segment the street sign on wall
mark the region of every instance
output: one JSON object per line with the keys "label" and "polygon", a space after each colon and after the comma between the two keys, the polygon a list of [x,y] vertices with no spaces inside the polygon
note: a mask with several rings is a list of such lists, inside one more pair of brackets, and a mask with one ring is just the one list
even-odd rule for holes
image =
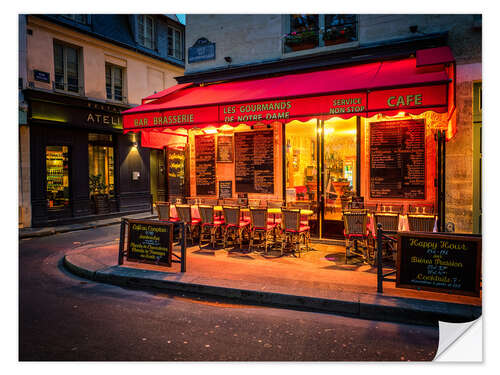
{"label": "street sign on wall", "polygon": [[188,49],[188,62],[190,63],[215,59],[215,43],[211,43],[207,38],[201,38],[196,41],[194,45]]}

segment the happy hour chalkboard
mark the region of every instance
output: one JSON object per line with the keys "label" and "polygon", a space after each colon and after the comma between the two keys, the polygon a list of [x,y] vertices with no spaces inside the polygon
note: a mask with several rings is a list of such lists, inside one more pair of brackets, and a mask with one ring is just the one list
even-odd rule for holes
{"label": "happy hour chalkboard", "polygon": [[449,235],[430,233],[407,233],[399,232],[398,237],[397,272],[396,287],[409,288],[474,296],[479,296],[480,292],[481,264],[481,236]]}
{"label": "happy hour chalkboard", "polygon": [[196,180],[196,195],[216,195],[216,180],[215,145],[215,139],[214,135],[195,135],[195,158]]}
{"label": "happy hour chalkboard", "polygon": [[274,194],[274,135],[273,130],[263,130],[265,131],[241,132],[235,133],[235,186],[236,192]]}
{"label": "happy hour chalkboard", "polygon": [[425,199],[425,120],[401,120],[399,121],[388,121],[371,123],[370,130],[370,198],[379,198]]}
{"label": "happy hour chalkboard", "polygon": [[134,220],[128,219],[128,225],[127,260],[145,263],[161,265],[170,267],[172,262],[173,224],[148,220]]}

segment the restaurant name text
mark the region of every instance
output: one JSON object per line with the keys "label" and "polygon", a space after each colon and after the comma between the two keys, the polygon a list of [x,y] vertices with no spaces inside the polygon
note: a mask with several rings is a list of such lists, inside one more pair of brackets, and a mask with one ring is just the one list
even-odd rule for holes
{"label": "restaurant name text", "polygon": [[224,107],[223,106],[224,122],[245,121],[257,121],[265,119],[266,120],[285,119],[289,118],[290,114],[288,111],[292,106],[291,101],[281,101],[277,102],[273,102],[258,104],[252,104],[232,105]]}
{"label": "restaurant name text", "polygon": [[145,117],[143,118],[134,119],[134,126],[162,125],[180,124],[189,123],[194,123],[194,114],[183,114],[181,115],[157,116],[150,118]]}

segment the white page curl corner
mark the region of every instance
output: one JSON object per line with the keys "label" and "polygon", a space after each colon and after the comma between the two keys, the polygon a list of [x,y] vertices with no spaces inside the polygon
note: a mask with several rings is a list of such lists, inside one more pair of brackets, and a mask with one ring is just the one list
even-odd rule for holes
{"label": "white page curl corner", "polygon": [[463,323],[452,323],[439,321],[439,346],[434,361],[441,362],[482,362],[482,316],[474,321]]}

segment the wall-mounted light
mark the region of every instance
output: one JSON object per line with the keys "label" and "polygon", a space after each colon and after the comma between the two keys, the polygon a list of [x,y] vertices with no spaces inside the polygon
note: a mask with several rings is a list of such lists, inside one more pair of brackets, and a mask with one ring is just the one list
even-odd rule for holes
{"label": "wall-mounted light", "polygon": [[224,59],[227,63],[231,63],[232,62],[232,58],[230,56],[226,56],[225,58],[224,56]]}
{"label": "wall-mounted light", "polygon": [[131,143],[131,147],[134,149],[137,149],[138,147],[138,143],[135,141]]}
{"label": "wall-mounted light", "polygon": [[205,129],[202,131],[206,134],[216,134],[218,132],[217,129],[211,128],[207,129]]}

